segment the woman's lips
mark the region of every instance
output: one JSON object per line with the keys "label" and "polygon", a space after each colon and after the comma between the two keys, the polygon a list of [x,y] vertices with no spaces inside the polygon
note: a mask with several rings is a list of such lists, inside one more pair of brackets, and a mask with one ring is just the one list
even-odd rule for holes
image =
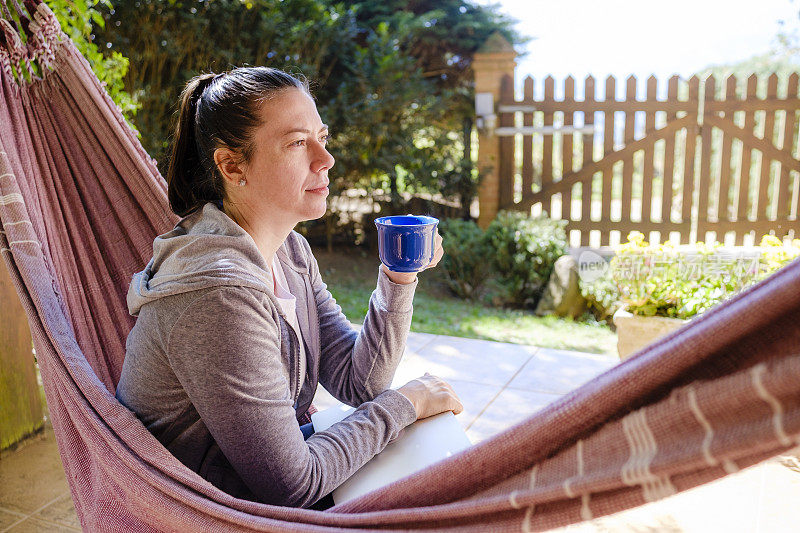
{"label": "woman's lips", "polygon": [[323,195],[327,196],[329,194],[329,190],[327,186],[322,186],[322,187],[311,189],[307,189],[306,192],[309,192],[315,194]]}

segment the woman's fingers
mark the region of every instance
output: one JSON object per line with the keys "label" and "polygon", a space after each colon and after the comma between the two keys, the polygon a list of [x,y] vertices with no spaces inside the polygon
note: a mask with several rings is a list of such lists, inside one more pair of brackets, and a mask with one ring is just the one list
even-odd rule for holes
{"label": "woman's fingers", "polygon": [[447,388],[449,393],[450,405],[450,409],[456,416],[463,411],[463,405],[460,399],[452,388],[448,383]]}
{"label": "woman's fingers", "polygon": [[463,410],[463,405],[455,392],[449,386],[452,396],[451,400],[452,402],[452,410],[455,415],[460,414]]}
{"label": "woman's fingers", "polygon": [[426,269],[431,268],[437,265],[443,256],[444,252],[442,244],[444,239],[439,235],[437,227],[434,236],[434,256],[431,262],[425,267]]}
{"label": "woman's fingers", "polygon": [[449,383],[437,376],[426,374],[425,379],[428,381],[431,392],[435,397],[429,416],[447,411],[453,411],[453,414],[457,414],[464,410],[464,406],[461,405],[461,401],[458,396]]}
{"label": "woman's fingers", "polygon": [[425,418],[447,411],[452,411],[455,415],[463,412],[463,405],[455,392],[449,384],[439,377],[427,373],[423,376],[415,379],[397,390],[407,397],[415,407],[418,419]]}

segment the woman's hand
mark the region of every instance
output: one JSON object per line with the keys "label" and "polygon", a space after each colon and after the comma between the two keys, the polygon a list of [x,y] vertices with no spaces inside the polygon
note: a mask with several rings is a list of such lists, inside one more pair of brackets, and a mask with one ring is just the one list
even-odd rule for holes
{"label": "woman's hand", "polygon": [[442,244],[444,239],[439,235],[438,228],[436,228],[434,236],[434,256],[432,260],[423,270],[435,267],[439,262],[443,256],[444,252]]}
{"label": "woman's hand", "polygon": [[[389,268],[382,264],[381,267],[391,281],[397,284],[407,284],[412,283],[416,280],[417,272],[410,272],[406,273],[402,272],[392,272]],[[444,251],[442,246],[443,238],[439,235],[437,227],[434,236],[434,254],[433,258],[429,264],[425,266],[422,270],[425,270],[436,266],[444,255]]]}
{"label": "woman's hand", "polygon": [[449,410],[456,414],[463,412],[463,406],[451,386],[439,377],[427,373],[423,376],[415,379],[396,390],[409,399],[414,406],[417,416],[417,420],[429,417]]}

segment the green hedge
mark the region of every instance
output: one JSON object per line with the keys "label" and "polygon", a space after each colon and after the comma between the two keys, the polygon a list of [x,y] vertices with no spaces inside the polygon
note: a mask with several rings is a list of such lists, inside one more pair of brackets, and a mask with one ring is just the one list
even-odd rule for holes
{"label": "green hedge", "polygon": [[502,210],[484,233],[473,221],[449,220],[441,224],[445,253],[442,263],[451,290],[458,296],[472,298],[487,293],[495,304],[531,308],[535,307],[554,267],[555,261],[568,250],[564,221],[550,219],[546,216],[532,217],[523,213]]}
{"label": "green hedge", "polygon": [[491,270],[488,259],[493,255],[483,232],[473,220],[448,219],[442,221],[438,227],[443,238],[444,255],[442,259],[441,265],[446,275],[446,281],[449,288],[455,295],[464,298],[474,298],[481,294]]}

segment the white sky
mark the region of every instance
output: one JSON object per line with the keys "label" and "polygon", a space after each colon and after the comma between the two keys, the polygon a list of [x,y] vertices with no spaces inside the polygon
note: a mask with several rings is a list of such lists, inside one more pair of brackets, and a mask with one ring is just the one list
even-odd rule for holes
{"label": "white sky", "polygon": [[518,27],[521,34],[536,38],[524,47],[530,54],[518,60],[518,80],[530,73],[537,82],[550,73],[558,80],[572,74],[579,83],[588,73],[600,80],[612,73],[621,81],[631,73],[642,79],[654,73],[660,81],[674,74],[688,76],[711,65],[735,62],[768,51],[775,43],[775,36],[781,29],[779,20],[785,20],[788,28],[797,28],[800,1],[779,0],[496,0],[479,0],[480,5],[499,3],[502,11],[520,20]]}

